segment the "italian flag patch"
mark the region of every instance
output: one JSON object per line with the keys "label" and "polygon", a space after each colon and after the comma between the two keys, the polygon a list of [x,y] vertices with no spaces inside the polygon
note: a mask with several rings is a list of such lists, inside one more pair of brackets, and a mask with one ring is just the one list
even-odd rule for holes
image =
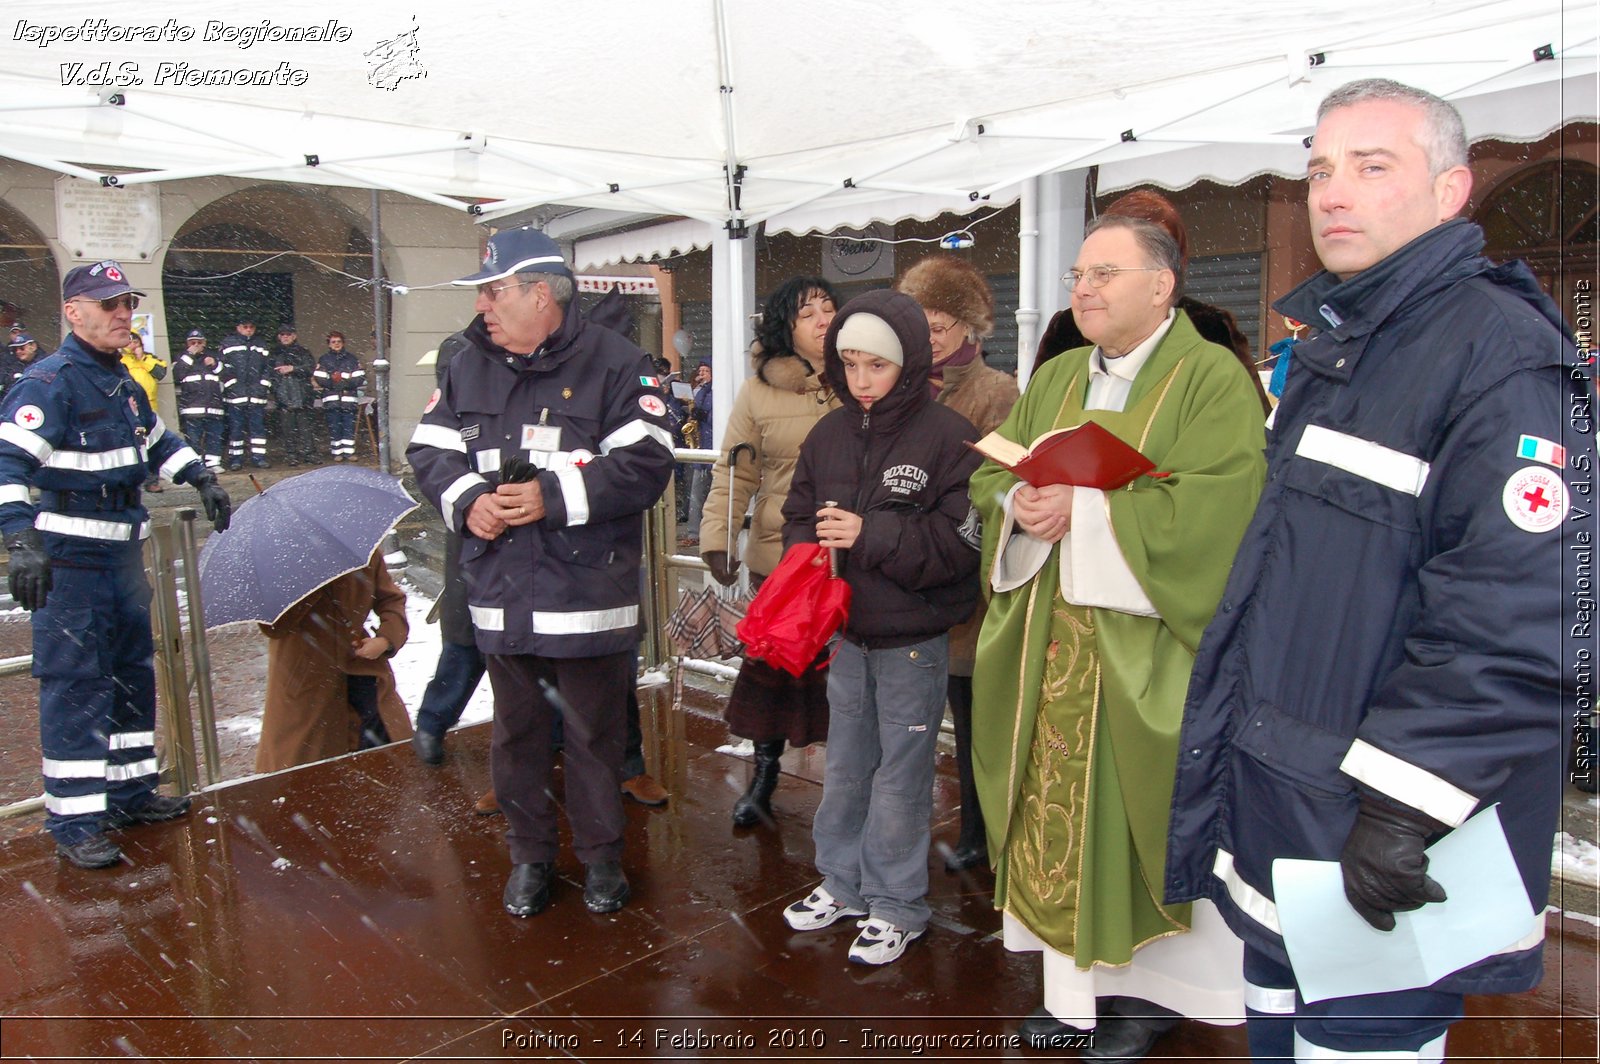
{"label": "italian flag patch", "polygon": [[1538,437],[1524,434],[1520,436],[1517,452],[1517,457],[1544,463],[1559,468],[1564,466],[1566,458],[1565,448],[1551,441]]}
{"label": "italian flag patch", "polygon": [[648,387],[659,388],[660,383],[659,379],[653,376],[640,376],[639,379],[641,385]]}

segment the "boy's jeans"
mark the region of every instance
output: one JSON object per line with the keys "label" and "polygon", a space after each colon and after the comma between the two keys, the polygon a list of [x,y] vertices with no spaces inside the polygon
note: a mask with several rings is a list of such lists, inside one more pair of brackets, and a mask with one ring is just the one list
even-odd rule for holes
{"label": "boy's jeans", "polygon": [[830,716],[823,796],[814,820],[816,866],[833,898],[908,931],[923,931],[932,912],[925,902],[936,745],[945,707],[948,635],[941,634],[931,639],[895,649],[869,651],[843,640],[829,670],[828,689]]}

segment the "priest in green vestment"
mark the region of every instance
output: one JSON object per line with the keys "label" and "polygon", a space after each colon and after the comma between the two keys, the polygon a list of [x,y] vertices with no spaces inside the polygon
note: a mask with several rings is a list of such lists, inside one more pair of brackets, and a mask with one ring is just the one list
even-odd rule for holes
{"label": "priest in green vestment", "polygon": [[1161,894],[1179,726],[1193,660],[1204,627],[1216,611],[1231,563],[1263,484],[1264,432],[1256,388],[1232,352],[1201,339],[1177,302],[1183,262],[1168,230],[1140,219],[1106,215],[1091,227],[1069,278],[1075,322],[1095,347],[1070,351],[1045,363],[998,432],[1025,446],[1045,432],[1094,420],[1153,461],[1157,471],[1117,490],[1029,485],[991,461],[971,477],[971,500],[983,515],[983,570],[991,597],[976,653],[972,754],[1008,948],[1042,951],[1046,1003],[1023,1023],[1023,1035],[1040,1048],[1073,1044],[1076,1031],[1096,1030],[1085,1059],[1138,1059],[1183,1015],[1225,1023],[1243,1022],[1238,943],[1208,903],[1164,907]]}

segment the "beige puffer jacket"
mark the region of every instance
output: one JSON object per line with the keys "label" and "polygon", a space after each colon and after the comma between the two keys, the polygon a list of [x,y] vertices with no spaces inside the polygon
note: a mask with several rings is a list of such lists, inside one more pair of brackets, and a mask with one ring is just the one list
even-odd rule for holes
{"label": "beige puffer jacket", "polygon": [[[752,496],[756,499],[750,534],[742,560],[753,576],[764,577],[774,570],[782,554],[782,505],[788,491],[803,440],[818,420],[839,404],[822,378],[797,354],[766,355],[757,345],[750,353],[754,374],[741,388],[720,438],[721,459],[715,464],[700,527],[700,553],[730,550]],[[728,457],[731,449],[744,442],[754,448],[754,458],[742,449],[731,483],[733,524],[731,536],[729,526],[730,483]]]}

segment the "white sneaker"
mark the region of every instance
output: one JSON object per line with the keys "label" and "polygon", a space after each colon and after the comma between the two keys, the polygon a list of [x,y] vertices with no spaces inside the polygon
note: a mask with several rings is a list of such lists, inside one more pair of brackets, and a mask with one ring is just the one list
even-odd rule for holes
{"label": "white sneaker", "polygon": [[784,918],[791,928],[804,931],[825,928],[843,918],[867,915],[864,911],[846,906],[837,901],[827,890],[819,886],[806,898],[787,907],[784,911]]}
{"label": "white sneaker", "polygon": [[899,958],[910,941],[922,935],[922,930],[911,931],[900,928],[878,918],[871,918],[857,923],[862,930],[850,947],[848,955],[850,961],[863,964],[880,965],[891,963]]}

